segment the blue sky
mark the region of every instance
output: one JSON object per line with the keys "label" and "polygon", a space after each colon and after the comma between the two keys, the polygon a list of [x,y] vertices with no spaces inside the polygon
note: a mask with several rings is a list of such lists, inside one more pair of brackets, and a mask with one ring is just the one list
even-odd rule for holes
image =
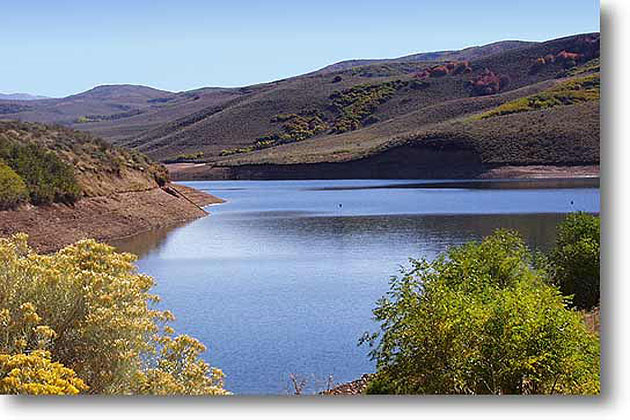
{"label": "blue sky", "polygon": [[206,86],[240,86],[283,78],[311,71],[341,60],[353,58],[389,58],[419,52],[461,48],[506,39],[544,40],[572,34],[599,30],[599,2],[591,0],[462,0],[300,1],[256,1],[240,0],[206,1],[187,0],[173,1],[105,1],[23,0],[19,1],[3,1],[1,6],[0,43],[1,68],[0,93],[23,92],[59,97],[86,90],[99,84],[130,83],[177,91]]}

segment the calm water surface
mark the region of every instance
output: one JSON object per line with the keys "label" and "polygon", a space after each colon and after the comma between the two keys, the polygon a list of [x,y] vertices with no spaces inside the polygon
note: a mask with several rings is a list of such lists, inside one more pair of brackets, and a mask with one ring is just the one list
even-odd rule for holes
{"label": "calm water surface", "polygon": [[487,182],[359,180],[328,180],[323,181],[217,181],[184,183],[227,199],[226,204],[210,207],[211,216],[178,227],[150,232],[115,243],[119,248],[140,255],[138,270],[153,276],[157,282],[156,293],[163,298],[162,305],[176,313],[176,330],[195,336],[209,347],[206,359],[226,373],[226,387],[236,393],[287,393],[288,375],[294,373],[307,378],[311,389],[322,388],[329,374],[336,382],[349,381],[375,369],[366,355],[368,348],[357,347],[357,340],[365,330],[374,330],[376,326],[370,318],[374,302],[387,290],[388,278],[412,257],[433,257],[449,246],[480,238],[500,227],[519,229],[531,247],[546,248],[553,243],[556,223],[569,211],[599,212],[598,181],[533,183],[491,181]]}

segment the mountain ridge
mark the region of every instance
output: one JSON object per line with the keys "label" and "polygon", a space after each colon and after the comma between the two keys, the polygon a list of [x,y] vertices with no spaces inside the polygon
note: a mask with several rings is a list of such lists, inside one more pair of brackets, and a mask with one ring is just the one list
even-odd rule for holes
{"label": "mountain ridge", "polygon": [[10,100],[25,101],[29,101],[47,99],[52,99],[48,97],[40,95],[35,95],[27,93],[19,93],[11,93],[7,94],[3,93],[0,93],[0,100]]}
{"label": "mountain ridge", "polygon": [[523,47],[534,44],[538,42],[515,40],[502,40],[483,45],[466,47],[459,50],[448,50],[429,52],[414,53],[394,58],[374,59],[350,59],[331,64],[312,73],[325,72],[331,72],[343,70],[353,67],[370,64],[405,62],[432,61],[470,60],[480,56],[497,53],[511,49]]}

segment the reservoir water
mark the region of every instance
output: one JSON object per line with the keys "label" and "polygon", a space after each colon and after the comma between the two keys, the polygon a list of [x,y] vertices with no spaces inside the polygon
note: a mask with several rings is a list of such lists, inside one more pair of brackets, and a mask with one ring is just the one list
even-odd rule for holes
{"label": "reservoir water", "polygon": [[307,380],[307,391],[322,390],[331,374],[334,382],[350,381],[375,369],[367,356],[368,348],[357,346],[357,341],[364,331],[374,331],[376,327],[370,316],[375,301],[387,291],[389,278],[408,263],[408,258],[432,258],[450,246],[481,238],[497,228],[509,228],[519,230],[531,248],[545,249],[553,244],[556,224],[568,213],[574,211],[599,212],[599,189],[597,179],[577,181],[468,181],[370,180],[281,181],[202,181],[184,183],[228,200],[225,204],[209,207],[211,215],[184,225],[150,232],[116,242],[118,249],[139,254],[138,271],[154,276],[157,283],[155,292],[162,297],[162,308],[171,310],[176,315],[175,330],[196,337],[208,347],[205,357],[209,363],[222,369],[226,375],[226,388],[237,394],[283,394],[289,391],[288,376],[292,373]]}

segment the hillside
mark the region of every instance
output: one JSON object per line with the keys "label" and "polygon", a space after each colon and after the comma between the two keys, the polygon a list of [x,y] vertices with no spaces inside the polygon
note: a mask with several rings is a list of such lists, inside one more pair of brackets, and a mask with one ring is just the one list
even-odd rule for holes
{"label": "hillside", "polygon": [[112,120],[129,117],[152,107],[154,103],[166,100],[175,96],[173,93],[142,86],[126,85],[105,85],[96,87],[85,92],[62,98],[55,98],[23,101],[17,100],[7,101],[0,97],[0,119],[9,120],[17,119],[35,122],[64,124],[70,126],[81,121],[98,121],[106,119]]}
{"label": "hillside", "polygon": [[49,98],[39,95],[33,95],[26,93],[16,93],[6,94],[0,93],[0,100],[5,100],[14,101],[12,100],[25,101],[34,100],[49,99]]}
{"label": "hillside", "polygon": [[329,73],[348,69],[354,67],[365,65],[399,63],[426,62],[468,61],[513,49],[535,44],[536,43],[532,42],[513,40],[515,41],[501,41],[481,46],[468,47],[461,50],[452,50],[413,54],[393,59],[365,59],[347,60],[330,65],[323,68],[313,73]]}
{"label": "hillside", "polygon": [[[471,71],[463,74],[418,78],[413,75],[396,79],[409,83],[384,99],[378,98],[369,107],[369,114],[360,116],[357,128],[340,133],[333,130],[299,141],[244,153],[236,153],[216,158],[204,167],[179,168],[175,176],[179,178],[218,178],[427,177],[457,177],[479,176],[497,167],[521,165],[551,165],[562,166],[599,164],[599,49],[590,45],[598,38],[590,36],[571,37],[508,51],[470,62]],[[585,51],[578,61],[570,62],[562,58],[571,51]],[[519,112],[492,112],[524,102],[533,105],[519,108]],[[345,92],[355,103],[364,100],[356,89]],[[491,86],[490,91],[476,94],[474,82]],[[423,83],[419,89],[411,88],[419,80]],[[510,81],[501,87],[501,77]],[[357,68],[364,72],[369,66]]]}
{"label": "hillside", "polygon": [[207,194],[170,184],[165,168],[140,153],[113,146],[89,134],[58,126],[51,126],[33,123],[0,122],[0,238],[18,232],[30,233],[32,245],[41,250],[53,250],[82,238],[114,239],[157,227],[175,223],[206,215],[201,206],[221,200]]}
{"label": "hillside", "polygon": [[[559,83],[599,71],[599,34],[581,34],[540,43],[507,41],[462,50],[415,54],[390,60],[351,60],[335,64],[309,74],[243,88],[206,88],[188,92],[172,93],[128,85],[120,95],[100,94],[103,87],[63,99],[61,108],[73,110],[74,120],[61,122],[78,129],[92,132],[116,144],[138,150],[155,159],[167,162],[195,162],[194,177],[278,177],[277,170],[286,172],[283,176],[307,176],[291,166],[354,162],[361,167],[367,159],[386,152],[384,159],[395,164],[399,148],[464,151],[461,157],[479,162],[475,173],[499,165],[590,165],[599,163],[598,96],[589,96],[589,101],[564,101],[556,97],[561,106],[542,109],[533,108],[518,114],[483,118],[475,117],[507,103],[551,90]],[[22,110],[26,103],[0,103],[0,118],[40,118],[53,112],[47,100],[31,102],[37,104],[37,111]],[[346,169],[314,168],[311,176],[375,176],[375,171],[366,169],[344,173]],[[451,159],[447,156],[412,152],[418,157],[405,159],[405,167],[416,166],[415,176],[426,174],[418,160]],[[111,102],[129,107],[125,111],[97,116],[87,109],[115,105]],[[193,174],[179,165],[178,178]],[[76,105],[78,96],[85,105]],[[275,166],[271,174],[266,166]]]}
{"label": "hillside", "polygon": [[[116,192],[145,190],[165,185],[168,179],[163,167],[151,161],[141,153],[116,147],[87,133],[78,132],[61,126],[50,126],[33,123],[5,122],[0,121],[0,158],[14,168],[19,174],[20,170],[19,154],[23,149],[28,155],[30,168],[21,168],[28,171],[34,166],[45,167],[51,165],[43,159],[36,160],[32,157],[36,154],[42,156],[51,155],[55,156],[57,165],[70,172],[68,176],[75,178],[80,190],[77,200],[84,197],[91,197],[108,195]],[[39,169],[32,172],[43,172]]]}

